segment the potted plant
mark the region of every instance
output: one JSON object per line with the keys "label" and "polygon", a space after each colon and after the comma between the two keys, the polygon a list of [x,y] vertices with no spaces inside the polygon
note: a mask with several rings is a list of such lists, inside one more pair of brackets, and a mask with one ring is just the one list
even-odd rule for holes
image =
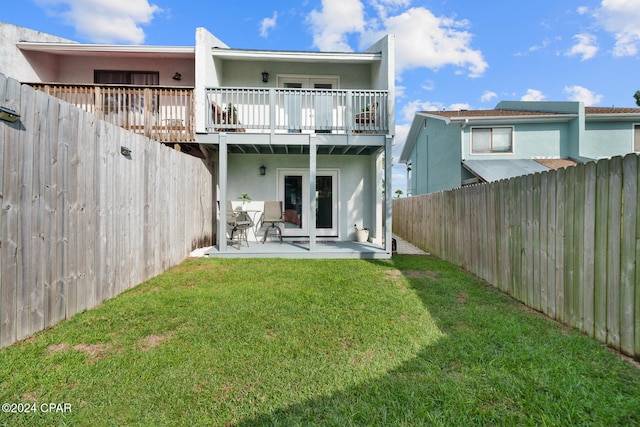
{"label": "potted plant", "polygon": [[252,200],[250,196],[246,193],[241,193],[241,194],[239,197],[239,198],[242,202],[243,206],[244,205]]}
{"label": "potted plant", "polygon": [[363,243],[368,241],[369,233],[369,229],[367,228],[358,229],[357,224],[354,224],[355,229],[356,241],[360,243]]}

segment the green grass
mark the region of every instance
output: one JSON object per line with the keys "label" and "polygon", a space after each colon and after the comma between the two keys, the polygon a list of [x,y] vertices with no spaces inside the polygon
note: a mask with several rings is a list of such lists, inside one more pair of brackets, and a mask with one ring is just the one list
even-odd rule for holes
{"label": "green grass", "polygon": [[[37,403],[36,414],[0,413],[0,425],[191,425],[288,426],[329,425],[333,426],[500,425],[640,425],[640,370],[591,339],[533,313],[481,281],[444,262],[425,256],[398,256],[388,261],[340,260],[192,260],[100,306],[16,345],[0,350],[0,403]],[[72,411],[64,413],[43,413],[38,406],[44,403],[67,403]]]}

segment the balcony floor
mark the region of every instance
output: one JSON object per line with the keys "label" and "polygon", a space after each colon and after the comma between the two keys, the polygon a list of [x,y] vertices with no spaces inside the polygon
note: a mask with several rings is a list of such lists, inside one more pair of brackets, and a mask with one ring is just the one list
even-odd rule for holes
{"label": "balcony floor", "polygon": [[368,259],[387,259],[391,257],[391,253],[386,251],[383,247],[370,243],[360,243],[353,241],[338,241],[318,240],[314,252],[310,251],[308,239],[286,239],[281,243],[277,238],[272,241],[271,237],[265,244],[249,240],[249,247],[244,244],[239,249],[235,246],[227,246],[227,252],[220,252],[216,246],[204,250],[203,256],[214,258],[314,258],[355,259],[359,258]]}

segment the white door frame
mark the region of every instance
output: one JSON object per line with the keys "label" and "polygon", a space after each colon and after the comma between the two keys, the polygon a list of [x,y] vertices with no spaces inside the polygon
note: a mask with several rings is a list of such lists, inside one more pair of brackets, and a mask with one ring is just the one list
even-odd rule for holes
{"label": "white door frame", "polygon": [[[302,189],[301,201],[302,223],[300,228],[287,228],[286,223],[282,230],[283,236],[309,236],[309,231],[308,226],[310,222],[309,217],[309,168],[279,168],[277,174],[277,199],[283,202],[283,209],[285,209],[285,188],[284,176],[302,176]],[[322,168],[316,170],[316,177],[327,176],[332,176],[332,201],[331,206],[332,228],[316,228],[316,236],[339,236],[339,185],[339,169]],[[316,210],[318,208],[316,200]]]}

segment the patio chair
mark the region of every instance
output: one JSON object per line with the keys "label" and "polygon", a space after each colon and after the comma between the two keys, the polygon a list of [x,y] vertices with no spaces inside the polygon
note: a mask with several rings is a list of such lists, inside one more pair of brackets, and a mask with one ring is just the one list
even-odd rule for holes
{"label": "patio chair", "polygon": [[230,243],[232,247],[234,242],[237,242],[237,248],[239,251],[243,240],[249,247],[247,236],[247,230],[253,226],[253,222],[246,212],[239,211],[237,212],[233,210],[231,202],[227,200],[227,210],[226,217],[227,225],[231,227],[230,238]]}
{"label": "patio chair", "polygon": [[378,103],[374,102],[366,111],[356,114],[355,118],[356,126],[356,130],[354,130],[354,133],[375,133],[376,116]]}
{"label": "patio chair", "polygon": [[277,231],[281,243],[282,241],[282,232],[278,224],[284,224],[284,212],[282,208],[282,201],[264,201],[264,209],[261,220],[261,225],[268,224],[269,226],[265,231],[262,240],[264,244],[268,235],[271,230]]}

